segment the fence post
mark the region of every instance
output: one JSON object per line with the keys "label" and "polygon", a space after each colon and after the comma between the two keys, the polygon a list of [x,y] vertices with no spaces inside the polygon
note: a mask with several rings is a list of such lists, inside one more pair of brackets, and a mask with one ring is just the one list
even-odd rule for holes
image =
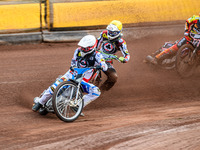
{"label": "fence post", "polygon": [[47,7],[46,5],[47,9],[47,24],[48,30],[51,30],[53,27],[53,0],[46,0]]}

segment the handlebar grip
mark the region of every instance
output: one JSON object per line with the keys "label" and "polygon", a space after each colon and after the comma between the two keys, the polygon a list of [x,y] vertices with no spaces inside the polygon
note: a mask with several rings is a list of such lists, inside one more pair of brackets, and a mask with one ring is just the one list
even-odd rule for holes
{"label": "handlebar grip", "polygon": [[98,70],[102,70],[103,68],[99,65],[98,64],[95,68]]}

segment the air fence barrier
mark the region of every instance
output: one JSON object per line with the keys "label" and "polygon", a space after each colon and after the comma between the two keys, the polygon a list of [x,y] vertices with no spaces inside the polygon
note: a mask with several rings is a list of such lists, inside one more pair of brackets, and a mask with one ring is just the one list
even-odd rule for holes
{"label": "air fence barrier", "polygon": [[36,41],[42,42],[43,41],[50,42],[79,40],[83,36],[87,34],[94,34],[98,36],[101,29],[103,29],[113,20],[119,20],[124,24],[124,29],[141,26],[145,26],[171,24],[178,24],[176,23],[184,24],[185,20],[193,15],[198,15],[200,11],[200,5],[199,0],[108,0],[69,0],[6,0],[0,2],[0,43],[21,43],[25,41],[31,42]]}

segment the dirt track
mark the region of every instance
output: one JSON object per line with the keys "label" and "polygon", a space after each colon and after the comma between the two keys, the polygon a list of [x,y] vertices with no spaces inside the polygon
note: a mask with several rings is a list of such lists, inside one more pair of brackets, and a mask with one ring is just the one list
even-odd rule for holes
{"label": "dirt track", "polygon": [[[23,149],[71,149],[90,149],[101,150],[105,149],[114,150],[122,150],[126,149],[137,150],[175,150],[179,149],[190,150],[200,150],[200,86],[199,69],[191,79],[180,79],[174,70],[169,71],[152,68],[142,62],[144,57],[157,49],[166,41],[174,41],[180,38],[183,33],[178,30],[184,26],[172,26],[170,27],[160,27],[158,32],[152,32],[152,28],[145,29],[145,33],[141,37],[130,33],[125,37],[131,57],[130,63],[122,64],[115,62],[115,66],[119,76],[119,80],[112,90],[104,94],[97,100],[84,109],[85,117],[79,117],[74,123],[65,123],[61,121],[53,114],[49,114],[45,117],[31,111],[33,97],[38,95],[54,81],[57,76],[64,73],[68,70],[73,53],[76,47],[77,43],[44,44],[5,46],[0,46],[0,68],[1,72],[0,79],[0,99],[1,111],[0,116],[1,120],[0,127],[0,149],[10,150]],[[170,32],[164,33],[161,32],[166,29]]]}

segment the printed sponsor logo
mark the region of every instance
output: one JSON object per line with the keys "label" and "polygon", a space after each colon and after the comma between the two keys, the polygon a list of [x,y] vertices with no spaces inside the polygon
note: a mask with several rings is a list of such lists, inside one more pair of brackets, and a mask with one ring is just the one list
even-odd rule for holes
{"label": "printed sponsor logo", "polygon": [[55,89],[52,87],[51,86],[51,90],[54,92]]}
{"label": "printed sponsor logo", "polygon": [[87,64],[85,60],[81,60],[80,65],[79,63],[80,67],[86,68],[84,67],[87,67]]}
{"label": "printed sponsor logo", "polygon": [[105,38],[107,38],[107,36],[105,32],[102,36]]}
{"label": "printed sponsor logo", "polygon": [[110,52],[108,51],[112,51],[114,48],[112,44],[110,43],[105,43],[104,46],[104,50]]}
{"label": "printed sponsor logo", "polygon": [[61,78],[63,81],[67,81],[67,79],[63,77]]}

